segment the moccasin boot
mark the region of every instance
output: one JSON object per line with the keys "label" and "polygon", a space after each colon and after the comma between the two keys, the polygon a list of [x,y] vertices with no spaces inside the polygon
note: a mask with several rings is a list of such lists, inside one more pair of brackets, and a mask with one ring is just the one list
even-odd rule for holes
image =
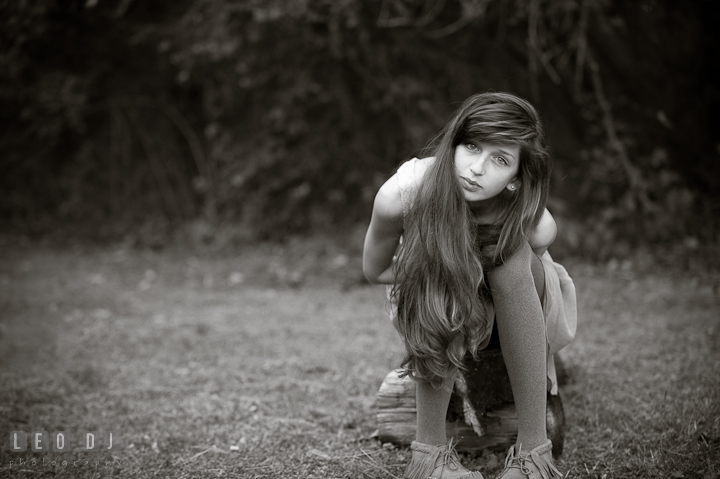
{"label": "moccasin boot", "polygon": [[417,442],[415,441],[411,443],[412,458],[406,469],[403,477],[407,479],[483,479],[481,472],[472,472],[463,467],[460,462],[452,440],[446,446],[435,446]]}
{"label": "moccasin boot", "polygon": [[523,452],[520,447],[516,450],[515,446],[511,446],[505,461],[505,468],[496,479],[547,479],[560,478],[564,477],[554,465],[552,457],[552,444],[549,439],[545,443],[535,448],[529,452]]}

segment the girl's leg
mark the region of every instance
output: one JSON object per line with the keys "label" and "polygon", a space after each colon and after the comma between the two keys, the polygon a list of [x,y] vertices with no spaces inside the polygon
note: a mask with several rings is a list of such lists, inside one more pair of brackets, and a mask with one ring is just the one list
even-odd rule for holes
{"label": "girl's leg", "polygon": [[511,384],[518,417],[518,433],[517,444],[522,446],[522,450],[529,451],[542,444],[547,440],[546,427],[546,397],[547,391],[546,336],[545,323],[539,294],[544,290],[544,278],[540,261],[525,242],[505,263],[488,273],[496,315],[497,326],[503,358],[507,368]]}
{"label": "girl's leg", "polygon": [[452,392],[455,374],[449,374],[440,388],[436,389],[427,382],[416,382],[417,417],[417,429],[416,440],[411,445],[412,457],[403,477],[407,479],[426,479],[430,477],[441,479],[484,479],[480,472],[471,472],[462,466],[452,443],[447,443],[445,422],[447,410]]}
{"label": "girl's leg", "polygon": [[416,440],[422,443],[432,445],[443,445],[447,443],[446,430],[446,415],[453,388],[455,374],[453,374],[446,378],[441,388],[435,389],[430,383],[422,381],[416,382],[417,431],[416,434]]}

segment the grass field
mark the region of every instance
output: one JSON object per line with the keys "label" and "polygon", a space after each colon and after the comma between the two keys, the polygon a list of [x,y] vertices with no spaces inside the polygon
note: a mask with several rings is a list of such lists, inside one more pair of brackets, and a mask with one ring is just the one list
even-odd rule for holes
{"label": "grass field", "polygon": [[[374,403],[379,384],[401,358],[401,346],[386,317],[384,289],[362,283],[357,245],[310,240],[282,246],[251,246],[231,255],[141,251],[119,246],[97,248],[14,245],[2,250],[0,278],[2,308],[0,328],[0,422],[4,444],[0,457],[0,477],[83,477],[400,478],[410,451],[381,445],[371,436],[376,429]],[[659,477],[716,479],[720,477],[720,301],[707,282],[685,274],[640,273],[629,267],[611,267],[567,262],[578,289],[580,320],[577,340],[562,353],[570,378],[562,391],[568,423],[564,455],[557,465],[568,477],[615,478]],[[18,431],[121,431],[122,444],[116,452],[9,453],[9,432]],[[462,455],[463,462],[492,478],[500,469],[504,453]]]}

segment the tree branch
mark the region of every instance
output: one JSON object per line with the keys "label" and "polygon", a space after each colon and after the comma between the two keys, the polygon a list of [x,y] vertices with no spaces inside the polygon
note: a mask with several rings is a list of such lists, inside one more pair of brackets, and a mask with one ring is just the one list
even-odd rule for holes
{"label": "tree branch", "polygon": [[587,47],[587,28],[589,12],[590,0],[582,0],[580,19],[577,32],[577,50],[574,81],[574,90],[576,99],[578,99],[580,95],[583,78],[585,59]]}
{"label": "tree branch", "polygon": [[126,11],[127,12],[131,5],[133,0],[122,0],[122,2],[118,7],[115,13],[115,18],[119,18],[125,15]]}
{"label": "tree branch", "polygon": [[[199,175],[209,186],[203,191],[205,200],[204,213],[207,219],[212,222],[217,218],[216,194],[213,169],[210,162],[206,156],[200,139],[184,116],[172,106],[154,99],[142,97],[118,97],[106,101],[103,105],[99,105],[96,109],[101,109],[117,107],[144,107],[159,111],[170,120],[176,126],[187,143],[189,147]],[[93,108],[87,112],[91,113]]]}
{"label": "tree branch", "polygon": [[401,8],[406,11],[404,16],[390,18],[389,7],[389,0],[384,0],[381,9],[376,25],[381,28],[414,27],[423,27],[427,25],[437,18],[445,6],[446,0],[426,0],[422,14],[418,19],[407,14],[407,9]]}
{"label": "tree branch", "polygon": [[540,44],[537,27],[540,15],[539,0],[532,0],[529,7],[528,28],[528,40],[531,47],[531,52],[535,54],[548,75],[556,86],[561,83],[561,78],[552,65]]}
{"label": "tree branch", "polygon": [[468,8],[464,15],[456,21],[440,29],[425,33],[425,36],[434,39],[436,39],[451,35],[466,26],[474,20],[484,15],[487,7],[492,0],[476,0],[472,6]]}
{"label": "tree branch", "polygon": [[593,88],[596,100],[603,114],[603,125],[607,136],[608,142],[619,158],[630,185],[630,193],[638,198],[647,211],[654,211],[658,208],[650,199],[647,194],[647,186],[643,180],[640,170],[630,161],[630,158],[625,146],[618,136],[612,112],[611,106],[605,95],[598,63],[594,59],[592,52],[588,49],[586,52],[587,65],[589,66]]}

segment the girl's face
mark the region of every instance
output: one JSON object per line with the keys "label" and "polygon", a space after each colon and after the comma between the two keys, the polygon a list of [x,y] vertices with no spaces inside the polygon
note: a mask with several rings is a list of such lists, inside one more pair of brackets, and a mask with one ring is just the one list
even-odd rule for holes
{"label": "girl's face", "polygon": [[495,197],[505,189],[516,190],[521,186],[517,176],[520,158],[520,145],[479,142],[469,142],[456,146],[454,155],[456,171],[466,200],[471,203],[480,203]]}

